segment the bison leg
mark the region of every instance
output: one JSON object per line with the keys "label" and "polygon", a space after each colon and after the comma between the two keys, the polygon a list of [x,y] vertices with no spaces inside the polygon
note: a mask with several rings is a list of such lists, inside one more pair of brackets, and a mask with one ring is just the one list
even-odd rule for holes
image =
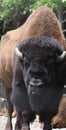
{"label": "bison leg", "polygon": [[51,123],[49,123],[45,122],[44,129],[42,130],[52,130]]}
{"label": "bison leg", "polygon": [[10,99],[11,91],[11,89],[7,88],[5,90],[5,96],[7,100],[6,106],[8,111],[8,117],[6,126],[5,130],[12,130],[12,120],[11,122],[12,118],[13,106]]}
{"label": "bison leg", "polygon": [[15,127],[15,130],[29,130],[29,123],[31,119],[29,118],[31,118],[31,114],[27,113],[29,112],[24,111],[23,112],[17,113],[17,119]]}
{"label": "bison leg", "polygon": [[49,125],[45,125],[44,129],[42,130],[52,130],[51,126]]}
{"label": "bison leg", "polygon": [[16,123],[15,126],[15,130],[21,130],[21,124],[22,118],[21,111],[20,113],[16,113],[17,115]]}

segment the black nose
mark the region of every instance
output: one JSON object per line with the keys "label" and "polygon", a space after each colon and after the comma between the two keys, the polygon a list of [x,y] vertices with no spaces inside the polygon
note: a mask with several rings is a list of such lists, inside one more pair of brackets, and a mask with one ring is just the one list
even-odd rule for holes
{"label": "black nose", "polygon": [[32,78],[29,83],[29,85],[33,87],[36,86],[37,86],[37,87],[42,85],[43,83],[41,79],[38,79]]}

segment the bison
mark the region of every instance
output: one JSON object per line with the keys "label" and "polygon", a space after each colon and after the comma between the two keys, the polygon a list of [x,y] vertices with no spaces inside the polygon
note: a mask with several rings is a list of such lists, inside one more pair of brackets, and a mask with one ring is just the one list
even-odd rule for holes
{"label": "bison", "polygon": [[[13,106],[12,101],[14,104],[16,109],[17,115],[17,120],[15,128],[17,130],[29,129],[29,122],[33,120],[35,116],[35,114],[39,114],[41,119],[42,120],[48,125],[45,125],[44,129],[51,129],[50,122],[51,118],[57,113],[57,109],[60,101],[63,94],[63,89],[65,82],[65,61],[64,63],[65,55],[65,51],[64,51],[66,48],[64,35],[63,35],[60,24],[52,10],[50,8],[42,6],[38,8],[35,12],[30,15],[24,24],[20,27],[14,30],[8,32],[1,38],[0,49],[0,78],[2,81],[6,98],[7,100],[8,118],[5,130],[12,130],[12,126],[11,117],[13,110]],[[48,104],[50,104],[50,106],[48,109]],[[11,97],[11,93],[12,91],[12,95]],[[23,127],[26,126],[25,128]]]}
{"label": "bison", "polygon": [[[15,105],[17,113],[17,120],[15,128],[17,130],[24,130],[22,129],[28,130],[29,128],[29,122],[33,120],[34,119],[36,114],[40,115],[40,121],[44,121],[45,124],[44,129],[45,130],[51,130],[51,128],[50,124],[52,118],[57,112],[58,106],[60,101],[63,94],[64,86],[65,82],[65,78],[66,64],[62,58],[64,52],[60,45],[60,43],[55,39],[46,37],[38,36],[40,37],[35,37],[22,42],[15,51],[16,51],[17,56],[16,54],[14,58],[13,73],[13,83],[12,81],[13,89],[13,101]],[[50,104],[49,108],[48,105],[48,104]]]}

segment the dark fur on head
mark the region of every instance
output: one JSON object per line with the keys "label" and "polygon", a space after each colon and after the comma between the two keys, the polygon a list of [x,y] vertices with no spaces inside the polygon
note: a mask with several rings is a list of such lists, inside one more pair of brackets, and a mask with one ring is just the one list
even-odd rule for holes
{"label": "dark fur on head", "polygon": [[[57,51],[58,49],[58,55],[60,55],[63,51],[62,47],[60,45],[59,41],[56,40],[56,39],[42,36],[38,36],[40,37],[34,37],[27,40],[25,40],[22,42],[23,43],[18,46],[21,51],[21,48],[24,48],[25,53],[27,48],[28,51],[32,51],[31,49],[33,49],[33,52],[34,52],[36,47],[43,48],[43,49],[46,48],[48,49],[49,48],[53,50],[53,49],[56,50]],[[31,47],[32,45],[32,48]],[[54,48],[55,48],[56,49],[54,49]]]}

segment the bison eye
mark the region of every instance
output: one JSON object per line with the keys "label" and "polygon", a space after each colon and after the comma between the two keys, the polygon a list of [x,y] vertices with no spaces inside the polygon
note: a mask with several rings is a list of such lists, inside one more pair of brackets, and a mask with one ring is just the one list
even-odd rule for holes
{"label": "bison eye", "polygon": [[29,62],[24,60],[23,62],[23,66],[27,69],[28,69],[30,65]]}

